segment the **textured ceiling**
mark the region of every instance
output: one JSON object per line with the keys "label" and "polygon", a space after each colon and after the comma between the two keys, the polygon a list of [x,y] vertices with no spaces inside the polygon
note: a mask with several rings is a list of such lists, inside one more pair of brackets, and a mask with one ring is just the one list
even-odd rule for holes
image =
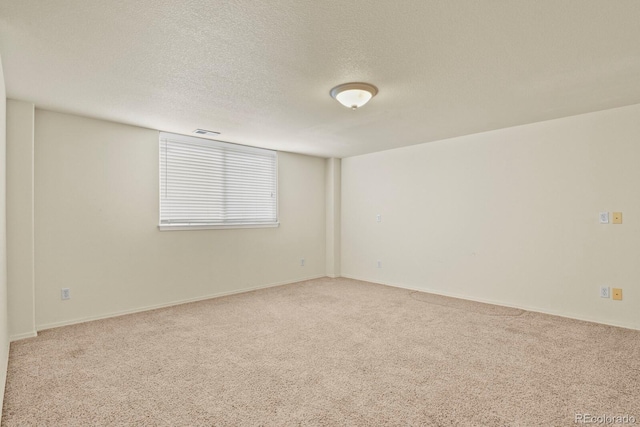
{"label": "textured ceiling", "polygon": [[[186,134],[199,127],[219,131],[221,140],[315,155],[343,157],[619,106],[640,103],[640,0],[565,0],[406,0],[402,1],[340,0],[307,1],[303,0],[256,1],[252,0],[0,0],[0,47],[9,97],[34,102],[38,107]],[[328,96],[332,86],[351,81],[365,81],[379,86],[380,94],[358,111],[347,110]]]}

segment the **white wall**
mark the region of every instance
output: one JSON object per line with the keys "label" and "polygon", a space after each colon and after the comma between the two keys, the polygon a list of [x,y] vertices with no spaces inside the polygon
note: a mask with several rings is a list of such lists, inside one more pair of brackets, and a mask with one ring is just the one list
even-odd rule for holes
{"label": "white wall", "polygon": [[[640,168],[637,163],[640,156],[640,105],[631,106],[344,159],[342,163],[342,272],[344,276],[551,313],[640,329]],[[598,211],[623,211],[624,225],[599,225]],[[599,298],[599,285],[623,288],[623,302]],[[377,224],[375,214],[382,214],[382,221]],[[376,268],[376,260],[382,261],[382,268]]]}
{"label": "white wall", "polygon": [[[36,323],[38,329],[193,299],[240,291],[272,284],[286,283],[325,275],[325,192],[324,159],[285,153],[279,153],[279,210],[281,226],[277,228],[185,231],[158,231],[158,131],[35,109],[35,261]],[[72,300],[60,301],[60,290],[65,287],[71,288]],[[306,266],[300,267],[300,257],[306,258]]]}
{"label": "white wall", "polygon": [[[6,248],[6,96],[3,72],[2,69],[2,62],[0,57],[0,407],[1,409],[4,396],[8,360],[9,346],[8,318],[7,313],[7,279]],[[0,412],[0,420],[2,415]]]}
{"label": "white wall", "polygon": [[341,226],[340,221],[341,215],[340,211],[341,193],[341,182],[340,178],[341,168],[341,160],[336,158],[327,158],[325,162],[326,215],[326,275],[333,278],[340,277],[340,246]]}
{"label": "white wall", "polygon": [[7,288],[9,312],[9,332],[11,340],[35,336],[34,277],[34,171],[33,167],[34,151],[34,104],[22,101],[7,100],[7,268]]}

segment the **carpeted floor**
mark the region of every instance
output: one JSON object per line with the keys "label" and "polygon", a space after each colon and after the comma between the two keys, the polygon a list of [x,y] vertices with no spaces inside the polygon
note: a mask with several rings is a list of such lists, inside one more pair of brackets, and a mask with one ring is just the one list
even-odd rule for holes
{"label": "carpeted floor", "polygon": [[640,332],[410,291],[352,280],[327,278],[45,331],[35,338],[12,343],[2,422],[2,426],[88,426],[92,425],[181,426],[391,425],[432,426],[573,426],[576,413],[635,416],[640,425]]}

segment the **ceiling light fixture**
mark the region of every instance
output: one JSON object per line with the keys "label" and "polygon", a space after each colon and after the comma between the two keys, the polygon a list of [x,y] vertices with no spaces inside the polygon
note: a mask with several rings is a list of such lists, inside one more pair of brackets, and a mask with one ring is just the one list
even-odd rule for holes
{"label": "ceiling light fixture", "polygon": [[359,82],[352,82],[339,85],[330,90],[330,95],[339,102],[346,107],[355,110],[365,104],[378,93],[378,89],[371,84]]}

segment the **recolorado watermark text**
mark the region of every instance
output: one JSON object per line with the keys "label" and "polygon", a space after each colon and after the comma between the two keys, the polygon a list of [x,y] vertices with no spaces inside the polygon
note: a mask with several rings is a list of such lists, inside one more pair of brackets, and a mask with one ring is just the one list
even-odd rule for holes
{"label": "recolorado watermark text", "polygon": [[580,414],[575,414],[574,423],[579,424],[588,424],[611,425],[615,424],[620,425],[628,424],[629,425],[636,424],[636,418],[631,415],[608,415],[606,414],[596,415],[585,413]]}

